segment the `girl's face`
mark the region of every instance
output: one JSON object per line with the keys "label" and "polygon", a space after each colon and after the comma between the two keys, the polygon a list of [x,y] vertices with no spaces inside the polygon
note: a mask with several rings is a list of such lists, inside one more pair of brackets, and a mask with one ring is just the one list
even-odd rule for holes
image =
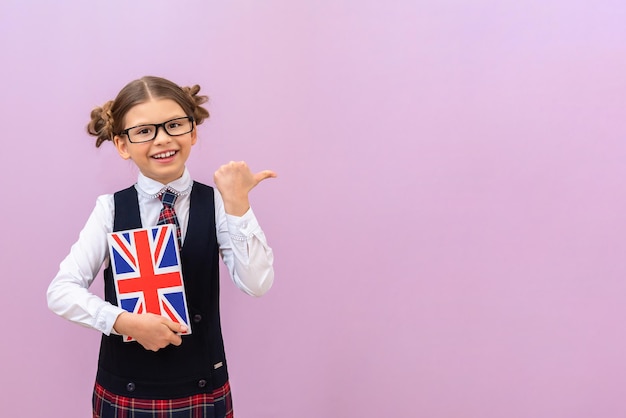
{"label": "girl's face", "polygon": [[[184,171],[186,161],[190,153],[191,146],[195,144],[197,139],[197,132],[195,128],[189,133],[178,136],[170,136],[163,127],[159,127],[155,140],[139,143],[131,143],[127,135],[115,136],[114,143],[121,157],[125,159],[131,159],[138,167],[143,175],[163,184],[167,184],[181,177]],[[146,124],[159,124],[170,120],[187,116],[179,104],[170,99],[153,99],[134,106],[126,114],[124,120],[124,129]]]}

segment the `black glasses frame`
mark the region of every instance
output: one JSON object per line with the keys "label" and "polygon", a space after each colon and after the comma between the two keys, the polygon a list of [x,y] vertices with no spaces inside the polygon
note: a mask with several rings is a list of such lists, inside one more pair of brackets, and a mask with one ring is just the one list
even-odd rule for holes
{"label": "black glasses frame", "polygon": [[[189,133],[193,131],[194,127],[194,118],[191,116],[181,117],[172,119],[159,124],[144,124],[133,126],[122,131],[117,135],[126,135],[130,143],[142,143],[151,141],[155,139],[158,134],[159,127],[163,129],[169,136],[181,136]],[[129,135],[129,131],[140,127],[154,127],[154,136],[150,139],[145,140],[141,141],[133,141]],[[184,119],[188,119],[191,123],[191,127],[189,131],[183,133],[175,134],[171,134],[166,126],[166,124],[179,120],[183,120]]]}

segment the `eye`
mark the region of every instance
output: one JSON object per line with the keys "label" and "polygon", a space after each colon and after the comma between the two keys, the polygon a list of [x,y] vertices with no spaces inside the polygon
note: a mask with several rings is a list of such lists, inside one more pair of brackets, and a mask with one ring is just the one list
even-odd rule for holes
{"label": "eye", "polygon": [[141,127],[136,127],[136,128],[132,130],[132,135],[138,135],[142,136],[151,134],[153,131],[153,127],[151,126],[139,126]]}
{"label": "eye", "polygon": [[181,125],[182,124],[177,121],[173,121],[168,124],[168,129],[174,129],[180,127]]}

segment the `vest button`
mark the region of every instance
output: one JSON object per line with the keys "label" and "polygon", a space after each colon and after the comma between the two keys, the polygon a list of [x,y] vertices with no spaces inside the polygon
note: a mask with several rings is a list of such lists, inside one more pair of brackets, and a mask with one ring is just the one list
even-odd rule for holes
{"label": "vest button", "polygon": [[199,323],[202,319],[202,315],[198,314],[197,314],[193,316],[193,320],[195,323]]}
{"label": "vest button", "polygon": [[132,392],[134,391],[136,387],[134,382],[129,382],[126,386],[127,391]]}
{"label": "vest button", "polygon": [[205,379],[202,379],[198,381],[198,387],[200,388],[204,388],[206,386],[207,382]]}

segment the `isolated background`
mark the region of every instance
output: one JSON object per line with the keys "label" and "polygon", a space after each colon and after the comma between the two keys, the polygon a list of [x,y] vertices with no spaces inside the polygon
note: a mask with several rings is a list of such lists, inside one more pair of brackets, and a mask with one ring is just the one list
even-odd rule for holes
{"label": "isolated background", "polygon": [[45,291],[94,205],[96,197],[133,184],[137,171],[107,144],[98,150],[84,128],[92,108],[112,98],[126,82],[147,74],[166,76],[185,86],[198,82],[210,97],[211,119],[202,127],[188,166],[196,179],[211,183],[214,170],[228,160],[246,160],[254,170],[273,169],[280,175],[253,190],[252,203],[276,255],[276,286],[263,299],[248,298],[223,277],[222,313],[237,418],[318,417],[616,418],[626,416],[625,252],[626,176],[626,3],[621,0],[466,0],[166,1],[3,1],[0,5],[0,106],[3,191],[1,253],[3,270],[0,402],[3,417],[88,417],[100,334],[59,319],[46,309]]}

